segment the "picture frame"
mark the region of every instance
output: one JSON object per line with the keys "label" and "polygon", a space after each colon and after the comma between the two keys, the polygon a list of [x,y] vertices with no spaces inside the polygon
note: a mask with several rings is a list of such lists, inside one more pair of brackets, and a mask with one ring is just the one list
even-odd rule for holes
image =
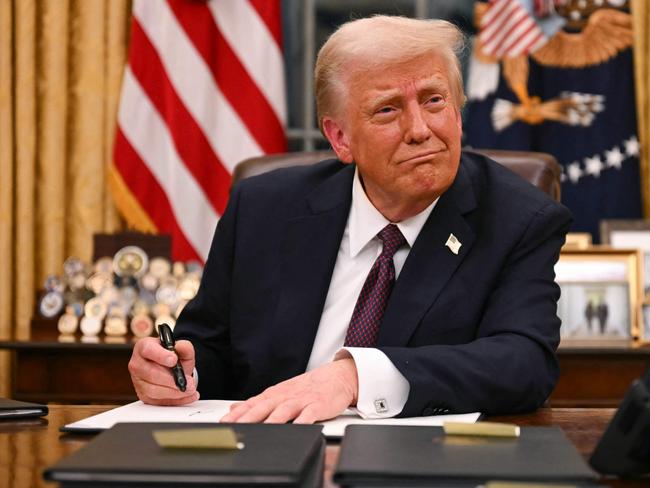
{"label": "picture frame", "polygon": [[600,221],[600,232],[602,244],[618,249],[625,248],[629,249],[634,248],[642,249],[643,254],[643,259],[642,264],[644,280],[643,284],[644,292],[644,303],[650,303],[650,220],[638,219],[606,219]]}
{"label": "picture frame", "polygon": [[644,303],[642,306],[642,314],[643,318],[641,327],[640,328],[639,341],[641,344],[648,345],[650,344],[650,304]]}
{"label": "picture frame", "polygon": [[[562,321],[561,330],[561,345],[581,345],[594,346],[618,344],[627,345],[638,340],[642,331],[645,310],[642,306],[642,285],[641,262],[644,254],[638,249],[617,249],[601,247],[595,247],[584,250],[562,250],[558,261],[555,266],[556,280],[561,289],[561,296],[558,302],[558,315]],[[650,309],[647,318],[650,322]]]}
{"label": "picture frame", "polygon": [[563,250],[586,249],[590,248],[592,245],[592,237],[591,233],[585,232],[569,232],[566,236],[564,245],[562,248]]}

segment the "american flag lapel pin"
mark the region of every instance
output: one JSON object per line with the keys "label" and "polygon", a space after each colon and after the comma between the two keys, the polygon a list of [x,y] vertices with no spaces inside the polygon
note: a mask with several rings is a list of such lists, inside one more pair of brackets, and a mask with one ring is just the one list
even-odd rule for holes
{"label": "american flag lapel pin", "polygon": [[452,232],[449,236],[445,245],[451,250],[451,252],[457,255],[462,244],[456,237]]}

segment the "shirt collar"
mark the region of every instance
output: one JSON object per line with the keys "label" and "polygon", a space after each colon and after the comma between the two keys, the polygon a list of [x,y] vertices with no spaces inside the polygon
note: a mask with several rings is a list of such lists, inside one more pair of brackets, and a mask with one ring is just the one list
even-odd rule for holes
{"label": "shirt collar", "polygon": [[[355,257],[384,227],[390,223],[372,204],[365,193],[360,180],[358,168],[356,168],[352,188],[352,201],[349,222],[349,232],[350,256]],[[396,224],[404,236],[409,246],[411,248],[439,198],[438,198],[426,208],[416,215]]]}

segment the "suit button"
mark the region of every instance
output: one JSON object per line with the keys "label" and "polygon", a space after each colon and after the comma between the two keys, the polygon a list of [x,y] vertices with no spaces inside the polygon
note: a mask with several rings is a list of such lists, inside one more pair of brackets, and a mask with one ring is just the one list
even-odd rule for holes
{"label": "suit button", "polygon": [[422,416],[431,416],[435,414],[435,409],[431,407],[428,407],[422,410]]}

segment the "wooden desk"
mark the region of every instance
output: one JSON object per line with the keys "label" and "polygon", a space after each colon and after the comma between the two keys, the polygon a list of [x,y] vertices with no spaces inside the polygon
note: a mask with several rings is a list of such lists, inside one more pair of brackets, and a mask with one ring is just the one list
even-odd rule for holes
{"label": "wooden desk", "polygon": [[[79,334],[73,336],[75,342],[61,342],[56,330],[36,329],[30,341],[0,341],[0,349],[12,350],[12,397],[20,400],[40,402],[123,404],[136,400],[127,367],[134,341],[131,336],[119,342],[110,342],[110,338],[101,336],[96,343],[86,343]],[[650,365],[650,346],[618,345],[591,347],[563,346],[558,352],[561,374],[556,388],[547,403],[552,407],[616,407],[632,381],[640,377]]]}
{"label": "wooden desk", "polygon": [[[27,488],[50,487],[56,486],[41,479],[43,469],[85,445],[93,436],[61,434],[57,430],[63,425],[107,410],[110,406],[51,405],[49,415],[43,419],[25,421],[0,421],[0,486],[10,488]],[[588,457],[614,413],[614,409],[541,409],[533,414],[502,417],[496,417],[490,420],[508,421],[524,425],[556,425],[562,428],[581,454]],[[337,486],[330,481],[338,458],[339,447],[336,443],[327,446],[325,462],[325,488]],[[649,481],[634,481],[608,480],[606,484],[624,488],[648,487]]]}
{"label": "wooden desk", "polygon": [[19,400],[39,402],[123,404],[137,400],[127,367],[134,341],[133,337],[115,338],[100,336],[95,343],[87,341],[79,333],[67,338],[61,338],[56,330],[34,332],[30,341],[0,341],[0,349],[9,349],[12,353],[12,390],[11,397]]}

